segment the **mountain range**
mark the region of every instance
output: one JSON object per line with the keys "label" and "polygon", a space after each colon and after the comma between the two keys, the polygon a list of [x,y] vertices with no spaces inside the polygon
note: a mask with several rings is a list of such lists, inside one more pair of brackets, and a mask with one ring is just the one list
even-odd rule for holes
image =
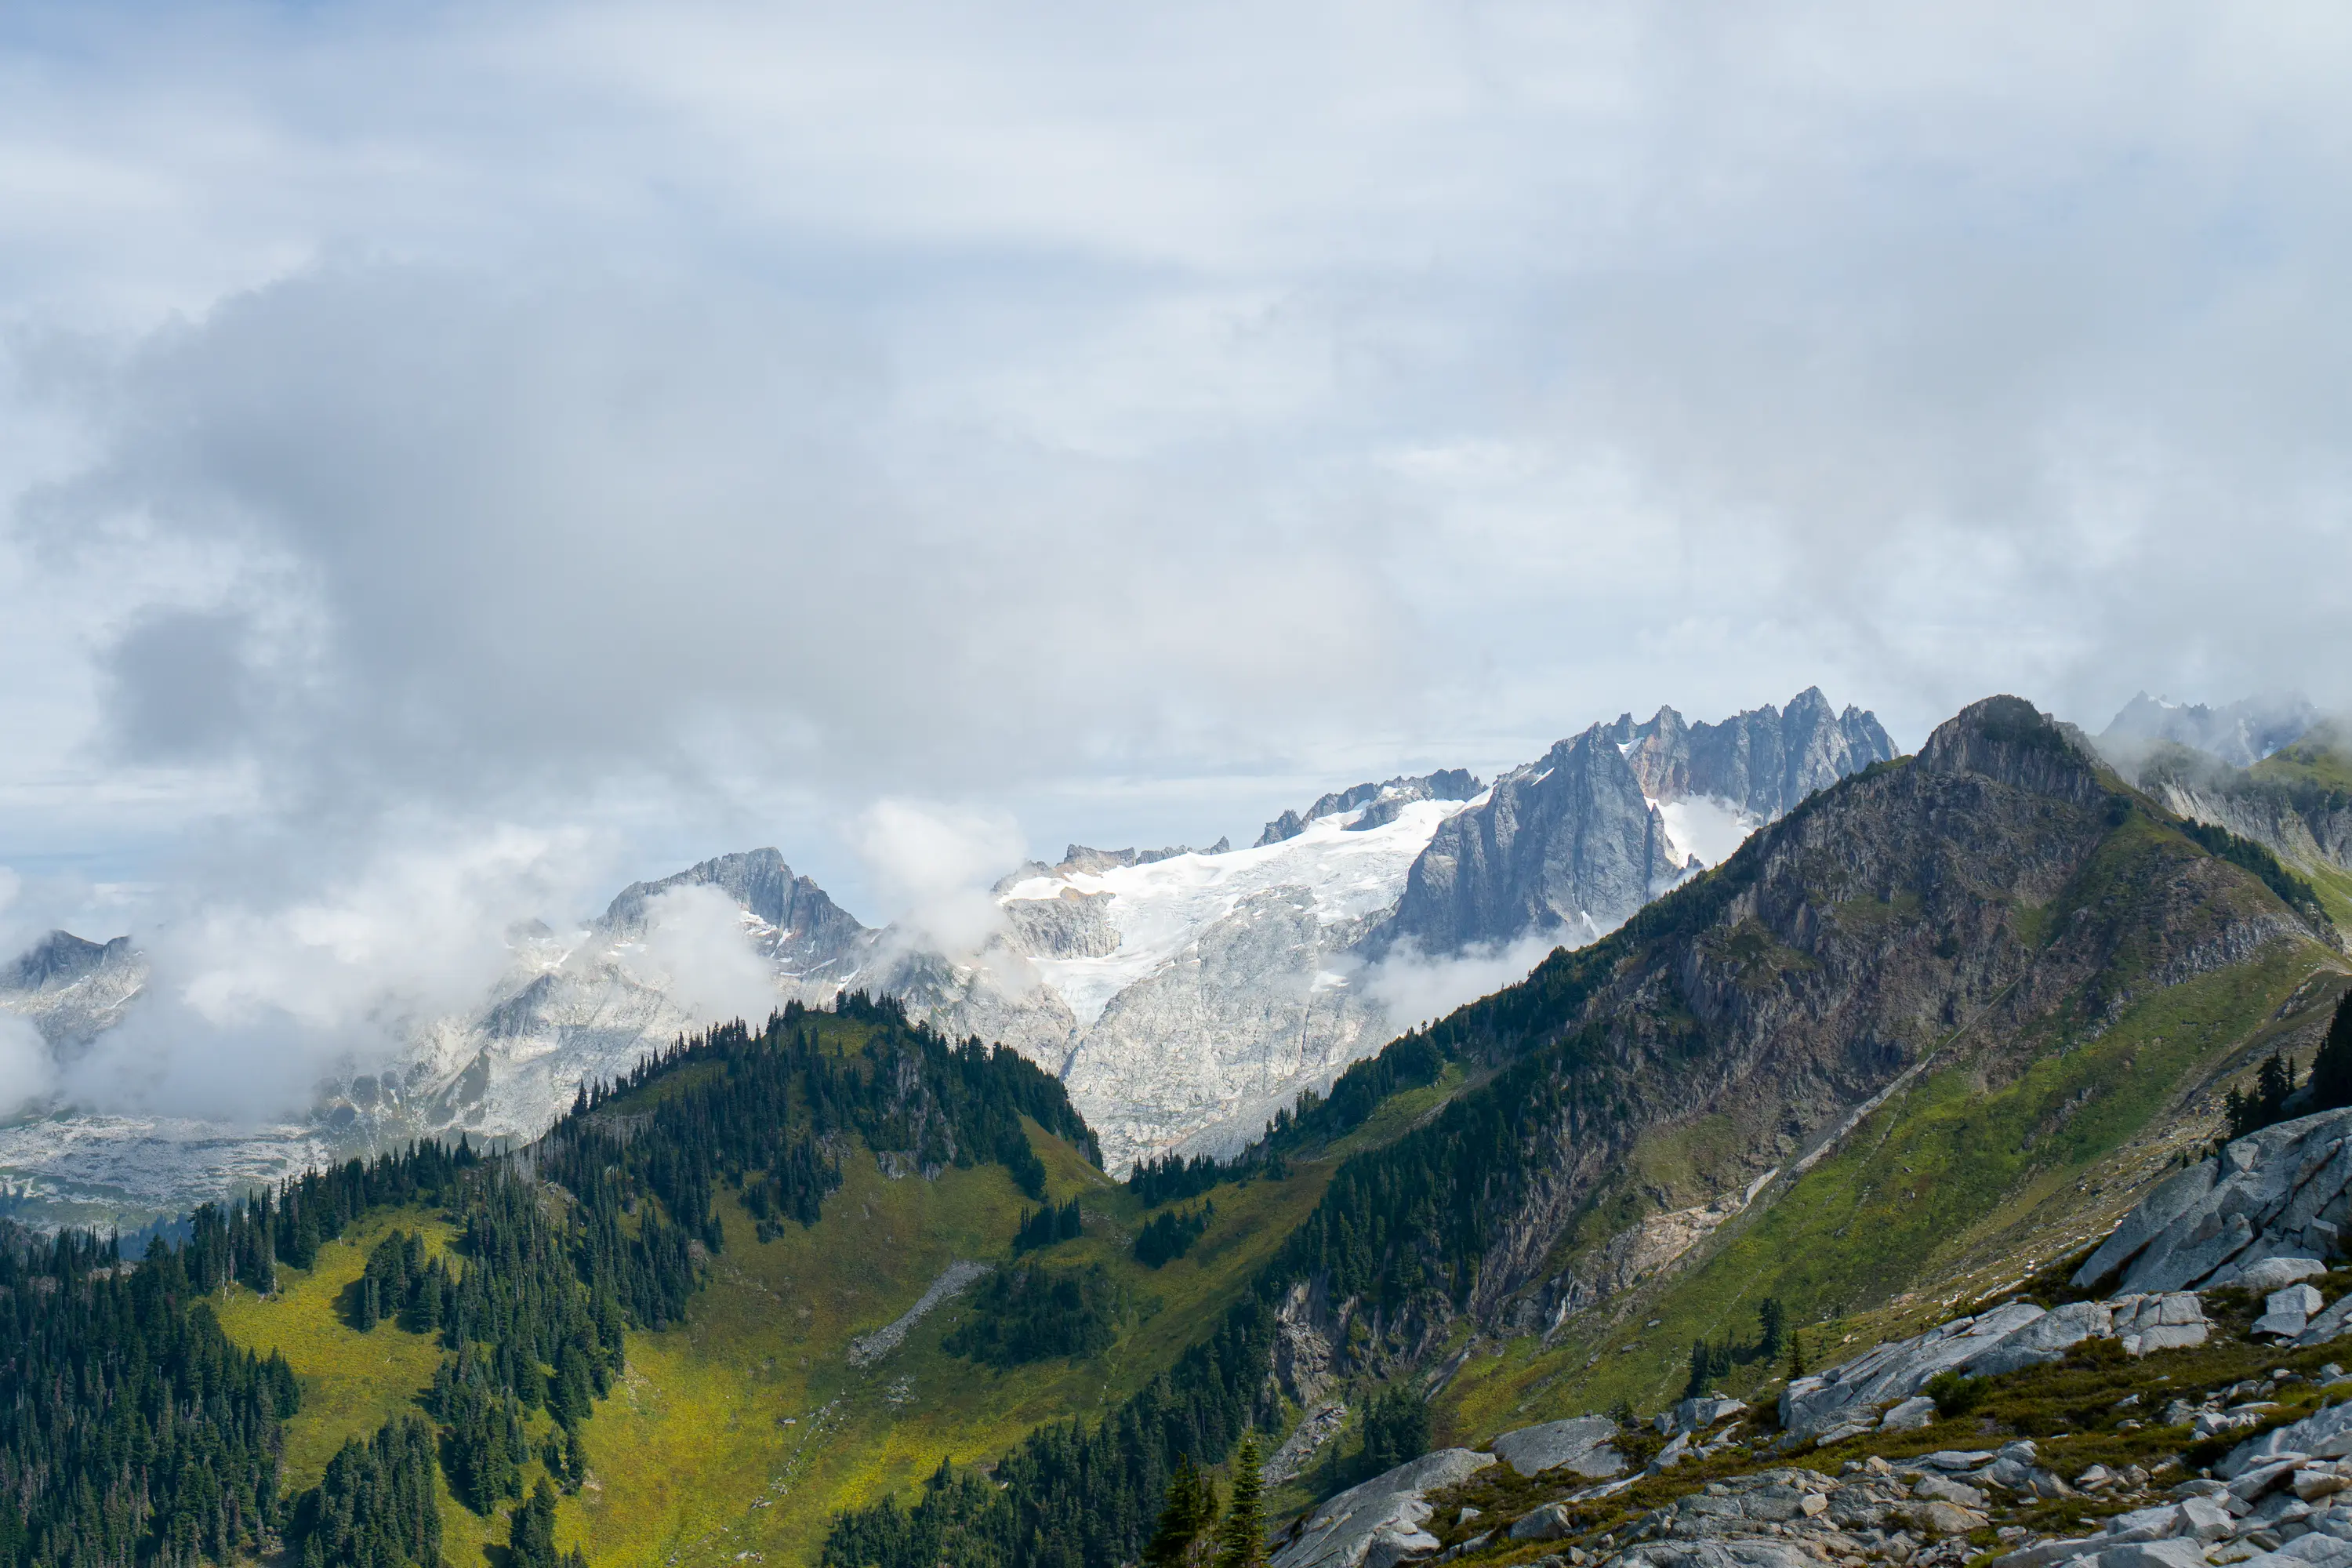
{"label": "mountain range", "polygon": [[[783,1002],[822,1003],[848,988],[890,996],[950,1037],[1002,1041],[1062,1078],[1115,1171],[1162,1151],[1232,1152],[1303,1088],[1320,1088],[1406,1027],[1522,973],[1554,945],[1590,942],[1818,789],[1896,753],[1877,720],[1810,689],[1788,702],[1694,725],[1672,709],[1591,726],[1489,784],[1458,769],[1351,786],[1269,821],[1250,847],[1099,850],[1072,844],[1058,861],[1017,867],[992,889],[1001,921],[975,951],[946,952],[915,930],[866,927],[772,847],[722,856],[620,892],[598,919],[570,933],[532,923],[511,934],[508,972],[478,1011],[417,1027],[403,1058],[331,1081],[310,1117],[259,1130],[152,1116],[47,1115],[0,1129],[0,1177],[19,1215],[136,1224],[181,1209],[225,1184],[268,1180],[333,1152],[427,1133],[529,1139],[551,1122],[584,1079],[615,1077],[663,1045],[709,1022],[677,994],[661,963],[659,929],[673,900],[706,890],[721,897]],[[145,967],[127,939],[100,946],[59,931],[0,982],[0,1006],[34,1019],[58,1049],[71,1049],[133,1006]]]}
{"label": "mountain range", "polygon": [[[1114,1182],[1066,1076],[933,1030],[856,987],[890,960],[883,934],[841,925],[777,863],[730,857],[615,900],[596,948],[627,973],[679,897],[747,908],[742,928],[835,999],[705,1031],[580,1089],[543,1137],[491,1160],[443,1145],[322,1171],[194,1222],[131,1270],[102,1238],[0,1237],[0,1307],[76,1422],[0,1425],[0,1478],[40,1461],[89,1483],[22,1489],[28,1566],[70,1530],[126,1561],[189,1529],[217,1560],[550,1562],[549,1539],[601,1564],[816,1562],[829,1568],[1114,1568],[1137,1562],[1192,1465],[1240,1512],[1250,1442],[1264,1444],[1263,1523],[1282,1568],[1376,1568],[1433,1559],[1520,1568],[1552,1552],[1606,1568],[1952,1567],[1999,1550],[2018,1568],[2098,1553],[2100,1568],[2314,1568],[2311,1556],[2263,1557],[2339,1482],[2312,1426],[2352,1314],[2342,1138],[2352,1084],[2352,967],[2324,898],[2261,843],[2179,812],[2074,729],[2000,696],[1941,723],[1915,755],[1872,763],[1810,793],[1608,931],[1307,1086],[1229,1159],[1150,1162]],[[1100,964],[1139,932],[1120,900],[1285,848],[1329,859],[1432,816],[1428,838],[1506,793],[1402,778],[1244,852],[1089,852],[1011,872],[997,897],[1030,904],[1023,943]],[[218,1368],[265,1394],[133,1428],[145,1405],[57,1373],[138,1311],[152,1354]],[[1632,732],[1547,758],[1587,795]],[[2265,761],[2310,770],[2331,755],[2315,733]],[[28,1388],[0,1363],[0,1411],[33,1408]],[[103,1480],[149,1500],[116,1515],[97,1506]],[[336,1543],[373,1529],[406,1535],[368,1553]],[[2225,773],[2213,789],[2305,788]],[[1164,888],[1135,903],[1191,918]],[[1134,982],[1101,975],[1106,1015]],[[182,1448],[223,1456],[194,1481]]]}

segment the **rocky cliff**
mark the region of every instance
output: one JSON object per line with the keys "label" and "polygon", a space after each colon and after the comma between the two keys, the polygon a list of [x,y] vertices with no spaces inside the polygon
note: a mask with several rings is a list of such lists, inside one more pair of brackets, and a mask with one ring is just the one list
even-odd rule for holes
{"label": "rocky cliff", "polygon": [[1780,710],[1769,705],[1715,723],[1688,724],[1670,707],[1638,725],[1629,714],[1555,745],[1547,756],[1498,780],[1489,798],[1442,826],[1411,876],[1383,941],[1407,940],[1435,952],[1514,940],[1528,932],[1556,933],[1570,944],[1593,940],[1702,865],[1721,858],[1754,826],[1776,819],[1814,792],[1895,753],[1893,742],[1873,715],[1850,706],[1839,714],[1817,689],[1807,689]]}
{"label": "rocky cliff", "polygon": [[1604,1295],[1615,1243],[1644,1211],[1637,1172],[1661,1148],[1735,1207],[1779,1173],[1804,1169],[1892,1089],[1927,1069],[1961,1064],[1990,1093],[2047,1057],[2095,1038],[2134,1001],[2284,942],[2315,946],[2311,931],[2255,878],[2207,853],[2173,826],[2169,814],[2106,770],[2083,738],[2011,697],[1979,702],[1941,727],[1916,758],[1848,778],[1758,833],[1722,868],[1664,898],[1604,942],[1551,958],[1528,982],[1451,1022],[1457,1047],[1501,1075],[1374,1159],[1472,1183],[1485,1211],[1471,1285],[1456,1296],[1381,1285],[1372,1342],[1431,1343],[1459,1311],[1506,1332],[1546,1329]]}

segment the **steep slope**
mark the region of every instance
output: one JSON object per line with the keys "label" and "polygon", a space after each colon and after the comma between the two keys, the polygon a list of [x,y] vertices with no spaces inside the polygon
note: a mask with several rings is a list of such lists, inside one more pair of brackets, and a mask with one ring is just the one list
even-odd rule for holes
{"label": "steep slope", "polygon": [[2337,726],[2323,722],[2300,739],[2249,768],[2238,768],[2185,746],[2165,742],[2124,753],[2120,759],[2138,785],[2179,816],[2222,829],[2265,847],[2287,867],[2307,878],[2340,928],[2352,921],[2352,761]]}

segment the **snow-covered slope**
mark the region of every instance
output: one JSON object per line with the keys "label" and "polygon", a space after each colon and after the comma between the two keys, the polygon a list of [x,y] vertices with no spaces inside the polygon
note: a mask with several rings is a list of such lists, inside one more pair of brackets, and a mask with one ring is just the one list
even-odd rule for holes
{"label": "snow-covered slope", "polygon": [[1360,985],[1366,960],[1355,950],[1392,910],[1410,868],[1440,825],[1468,803],[1433,798],[1396,799],[1400,792],[1306,820],[1293,835],[1252,847],[1089,870],[1076,855],[1005,887],[1000,902],[1041,981],[1068,1006],[1075,1028],[1062,1073],[1114,1166],[1189,1141],[1224,1144],[1254,1135],[1272,1109],[1392,1038],[1383,1005]]}

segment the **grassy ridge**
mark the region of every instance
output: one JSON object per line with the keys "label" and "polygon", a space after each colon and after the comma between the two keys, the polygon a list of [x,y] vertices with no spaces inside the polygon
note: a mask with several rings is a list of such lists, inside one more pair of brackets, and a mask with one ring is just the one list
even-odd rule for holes
{"label": "grassy ridge", "polygon": [[[1622,1397],[1648,1411],[1680,1396],[1692,1340],[1753,1339],[1757,1305],[1777,1296],[1805,1331],[1815,1363],[1941,1316],[1948,1304],[2000,1286],[2113,1222],[2144,1175],[2192,1140],[2190,1106],[2210,1097],[2215,1079],[2258,1056],[2281,1026],[2273,1016],[2315,973],[2330,980],[2305,993],[2289,1024],[2326,1013],[2341,962],[2313,944],[2280,944],[2255,963],[2197,978],[2145,998],[2096,1039],[2042,1056],[2015,1079],[1990,1090],[1967,1058],[1923,1076],[1855,1128],[1836,1152],[1696,1248],[1694,1264],[1570,1324],[1550,1349],[1523,1339],[1495,1356],[1475,1356],[1445,1391],[1441,1424],[1465,1437],[1607,1406]],[[1757,1365],[1738,1372],[1726,1386],[1743,1394],[1785,1369]]]}
{"label": "grassy ridge", "polygon": [[[897,1349],[863,1368],[848,1363],[850,1342],[893,1321],[958,1259],[1002,1265],[1027,1200],[997,1163],[892,1180],[863,1145],[844,1151],[844,1185],[824,1200],[820,1223],[762,1245],[731,1193],[719,1201],[726,1238],[680,1328],[628,1336],[627,1370],[583,1429],[591,1479],[559,1506],[558,1544],[580,1544],[596,1564],[811,1560],[836,1510],[917,1485],[946,1456],[961,1464],[993,1458],[1039,1424],[1095,1412],[1139,1388],[1202,1335],[1321,1194],[1330,1162],[1297,1162],[1287,1178],[1219,1189],[1215,1223],[1185,1257],[1154,1271],[1133,1261],[1130,1241],[1147,1212],[1074,1148],[1026,1123],[1055,1202],[1078,1196],[1087,1214],[1086,1235],[1035,1255],[1051,1263],[1098,1261],[1118,1278],[1129,1307],[1117,1342],[1100,1357],[995,1371],[942,1352],[939,1345],[963,1309],[951,1300],[919,1322]],[[451,1239],[436,1215],[375,1215],[322,1250],[313,1270],[280,1269],[278,1291],[266,1300],[233,1287],[220,1304],[225,1329],[242,1345],[282,1349],[306,1385],[303,1407],[289,1426],[286,1484],[310,1485],[345,1437],[368,1436],[391,1415],[415,1408],[442,1353],[434,1341],[386,1323],[363,1335],[346,1325],[341,1302],[374,1242],[394,1226],[424,1227],[436,1251]],[[503,1514],[483,1520],[445,1492],[442,1510],[448,1556],[457,1568],[473,1568],[507,1538]],[[827,1045],[854,1049],[861,1026],[825,1018]],[[534,1443],[548,1430],[544,1413],[530,1418]]]}

